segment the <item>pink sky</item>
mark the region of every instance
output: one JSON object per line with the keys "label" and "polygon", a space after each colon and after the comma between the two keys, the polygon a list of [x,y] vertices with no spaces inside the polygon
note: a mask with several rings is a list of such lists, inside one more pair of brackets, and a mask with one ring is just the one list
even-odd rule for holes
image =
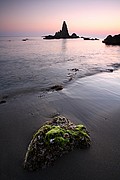
{"label": "pink sky", "polygon": [[109,34],[120,34],[120,0],[68,0],[12,0],[0,0],[0,35],[11,35],[9,34],[16,35],[26,34],[33,35],[40,35],[53,34],[57,31],[61,29],[61,26],[64,19],[67,23],[69,28],[69,32],[71,33],[75,32],[79,35],[83,35],[103,37]]}

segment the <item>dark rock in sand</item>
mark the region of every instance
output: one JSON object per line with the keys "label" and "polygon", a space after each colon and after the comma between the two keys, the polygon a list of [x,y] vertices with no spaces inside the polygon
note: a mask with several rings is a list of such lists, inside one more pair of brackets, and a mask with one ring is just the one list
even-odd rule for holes
{"label": "dark rock in sand", "polygon": [[31,171],[36,170],[40,168],[45,168],[45,167],[50,165],[51,164],[57,159],[64,154],[67,153],[75,148],[86,148],[90,147],[90,137],[88,132],[84,126],[82,125],[76,125],[66,118],[62,116],[58,116],[53,118],[54,119],[50,121],[45,124],[34,134],[32,139],[28,147],[25,158],[24,163],[24,168]]}
{"label": "dark rock in sand", "polygon": [[2,104],[6,103],[6,100],[2,100],[1,99],[0,104]]}
{"label": "dark rock in sand", "polygon": [[50,35],[44,36],[43,40],[44,39],[65,39],[72,38],[70,39],[75,38],[79,38],[79,36],[77,36],[74,32],[70,37],[68,30],[66,22],[64,21],[62,26],[62,30],[59,31],[54,34],[56,35]]}
{"label": "dark rock in sand", "polygon": [[54,90],[58,91],[63,89],[63,86],[61,85],[54,85],[56,86],[52,86],[50,89],[50,90]]}
{"label": "dark rock in sand", "polygon": [[107,45],[120,45],[120,34],[113,36],[109,35],[101,42],[105,43]]}

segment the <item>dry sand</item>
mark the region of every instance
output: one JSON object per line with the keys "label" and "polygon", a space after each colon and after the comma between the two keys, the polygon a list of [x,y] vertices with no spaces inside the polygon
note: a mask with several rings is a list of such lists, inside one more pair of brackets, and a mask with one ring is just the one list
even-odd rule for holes
{"label": "dry sand", "polygon": [[[37,94],[29,94],[17,96],[12,98],[8,97],[7,102],[3,104],[0,104],[0,179],[3,180],[53,180],[113,180],[119,180],[120,176],[120,70],[112,73],[104,73],[80,79],[72,84],[70,84],[61,91],[57,92],[50,92],[41,97]],[[36,172],[27,172],[23,167],[24,156],[28,145],[34,132],[47,120],[55,114],[60,114],[65,116],[75,123],[81,123],[85,125],[90,132],[92,141],[91,148],[84,150],[75,150],[58,159],[53,166],[41,170]]]}

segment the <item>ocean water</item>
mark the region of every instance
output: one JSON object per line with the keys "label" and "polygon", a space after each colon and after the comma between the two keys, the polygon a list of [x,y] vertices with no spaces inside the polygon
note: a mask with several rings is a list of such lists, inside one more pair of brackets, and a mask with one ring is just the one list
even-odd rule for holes
{"label": "ocean water", "polygon": [[82,39],[71,39],[49,40],[44,40],[40,37],[29,37],[29,41],[22,41],[23,37],[0,37],[0,96],[7,95],[13,94],[12,95],[36,92],[44,92],[50,87],[56,85],[60,85],[67,86],[67,84],[72,83],[79,78],[83,78],[87,76],[93,75],[97,73],[108,72],[112,69],[112,70],[116,70],[120,68],[120,46],[107,46],[101,42],[103,40],[95,41],[86,41]]}

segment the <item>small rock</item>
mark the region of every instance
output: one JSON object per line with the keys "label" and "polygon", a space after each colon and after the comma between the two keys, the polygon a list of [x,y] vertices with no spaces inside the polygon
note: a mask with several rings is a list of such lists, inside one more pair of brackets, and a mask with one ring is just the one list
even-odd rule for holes
{"label": "small rock", "polygon": [[61,85],[56,85],[54,86],[53,86],[49,89],[54,90],[58,91],[63,89],[63,86]]}
{"label": "small rock", "polygon": [[113,69],[108,70],[111,72],[113,72]]}
{"label": "small rock", "polygon": [[113,69],[108,69],[108,72],[113,72]]}
{"label": "small rock", "polygon": [[24,39],[22,39],[22,41],[26,41],[30,39],[26,38]]}
{"label": "small rock", "polygon": [[6,100],[2,100],[1,99],[0,104],[2,104],[6,103]]}
{"label": "small rock", "polygon": [[77,72],[75,71],[79,71],[79,69],[75,68],[73,68],[72,71]]}

